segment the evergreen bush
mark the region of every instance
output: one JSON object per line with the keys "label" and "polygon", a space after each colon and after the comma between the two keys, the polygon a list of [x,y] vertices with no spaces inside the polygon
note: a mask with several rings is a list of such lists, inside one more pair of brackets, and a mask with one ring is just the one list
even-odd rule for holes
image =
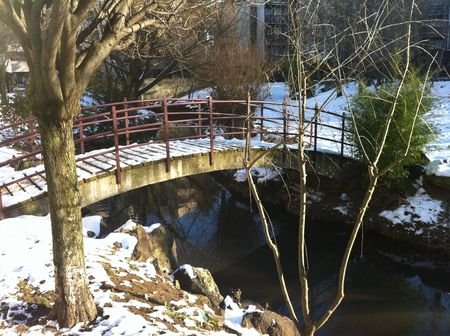
{"label": "evergreen bush", "polygon": [[[405,168],[411,165],[420,163],[422,150],[434,138],[435,134],[433,127],[424,119],[424,115],[429,111],[433,101],[429,98],[430,84],[423,81],[416,71],[412,71],[407,76],[401,90],[384,148],[379,161],[379,170],[383,170],[399,160],[399,164],[394,165],[383,178],[385,183],[389,186],[393,183],[400,183],[408,176],[408,172]],[[352,131],[352,140],[355,145],[355,153],[357,158],[366,164],[368,164],[364,151],[372,162],[379,151],[387,124],[388,115],[393,105],[400,81],[383,84],[375,88],[361,84],[358,95],[353,98],[351,105],[355,125],[352,121],[349,126]],[[410,138],[410,145],[406,158],[404,155]],[[356,126],[359,133],[359,141],[356,130]],[[421,100],[423,88],[425,92]]]}

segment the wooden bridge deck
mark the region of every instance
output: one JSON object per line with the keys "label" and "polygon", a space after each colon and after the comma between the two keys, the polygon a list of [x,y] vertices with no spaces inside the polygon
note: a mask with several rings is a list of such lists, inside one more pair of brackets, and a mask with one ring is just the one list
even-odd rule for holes
{"label": "wooden bridge deck", "polygon": [[[2,196],[3,206],[5,210],[11,207],[19,207],[28,202],[45,196],[47,192],[46,178],[43,164],[35,167],[15,172],[8,177],[8,181],[15,180],[21,181],[10,185],[2,190]],[[99,156],[89,157],[98,152],[105,152],[105,150],[99,150],[77,155],[77,172],[79,183],[89,183],[108,175],[115,176],[116,172],[116,158],[113,152],[97,155]],[[120,151],[120,169],[124,171],[138,167],[150,163],[161,162],[165,163],[166,157],[166,147],[164,143],[149,143],[138,147],[126,148],[122,147]],[[209,155],[210,151],[210,141],[207,137],[202,139],[196,139],[178,140],[170,141],[171,161],[188,157]],[[229,140],[222,138],[216,138],[214,141],[214,152],[219,153],[224,151],[237,150],[244,150],[245,145],[245,141],[236,139]],[[269,149],[275,146],[275,144],[261,141],[252,141],[252,149]]]}

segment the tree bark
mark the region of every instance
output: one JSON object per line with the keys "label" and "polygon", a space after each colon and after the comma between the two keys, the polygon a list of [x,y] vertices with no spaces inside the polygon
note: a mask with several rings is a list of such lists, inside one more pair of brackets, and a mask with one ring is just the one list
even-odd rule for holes
{"label": "tree bark", "polygon": [[1,104],[4,105],[8,104],[7,95],[7,94],[6,73],[5,68],[2,63],[1,65],[0,63],[0,94]]}
{"label": "tree bark", "polygon": [[[97,311],[92,297],[89,291],[85,270],[81,214],[81,199],[77,184],[75,149],[73,138],[73,122],[71,118],[64,120],[59,120],[55,118],[41,118],[39,120],[40,134],[41,134],[48,191],[48,196],[52,226],[53,248],[53,257],[55,269],[55,286],[58,297],[53,309],[53,314],[57,319],[60,325],[64,327],[71,327],[81,321],[91,321],[96,317]],[[67,115],[74,115],[73,111],[68,111]]]}

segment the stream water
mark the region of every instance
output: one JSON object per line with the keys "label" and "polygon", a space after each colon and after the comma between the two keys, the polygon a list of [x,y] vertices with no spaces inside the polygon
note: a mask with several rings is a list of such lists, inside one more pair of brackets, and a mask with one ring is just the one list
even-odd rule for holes
{"label": "stream water", "polygon": [[[131,216],[145,225],[160,222],[170,228],[177,236],[189,243],[190,248],[179,255],[179,262],[207,268],[211,270],[223,295],[229,294],[233,289],[241,289],[243,300],[251,300],[280,313],[287,314],[282,298],[271,252],[265,244],[258,216],[251,212],[248,201],[233,195],[208,175],[199,175],[150,186],[121,195],[90,207],[89,211],[109,215],[109,229],[115,228]],[[346,284],[346,296],[342,304],[323,328],[319,331],[317,335],[362,335],[366,336],[377,335],[450,335],[450,262],[446,258],[417,251],[409,246],[389,241],[377,236],[366,233],[362,245],[359,241],[350,262]],[[349,234],[348,229],[330,219],[329,223],[308,222],[307,239],[308,262],[313,316],[317,317],[326,309],[336,293],[336,283],[340,262]],[[287,215],[280,209],[269,209],[277,242],[280,247],[285,274],[295,306],[299,310],[298,291],[296,228],[298,219]]]}

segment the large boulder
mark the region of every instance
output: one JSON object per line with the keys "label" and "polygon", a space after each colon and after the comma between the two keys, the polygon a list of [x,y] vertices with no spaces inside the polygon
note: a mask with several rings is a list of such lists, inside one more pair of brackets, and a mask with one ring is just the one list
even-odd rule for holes
{"label": "large boulder", "polygon": [[220,292],[209,270],[202,268],[193,267],[189,265],[183,265],[174,272],[173,275],[175,281],[178,281],[180,288],[184,290],[193,294],[198,294],[206,296],[211,302],[217,308],[223,300],[223,297]]}
{"label": "large boulder", "polygon": [[272,336],[301,336],[294,323],[294,322],[287,317],[278,314],[268,310],[262,311],[264,312],[258,311],[250,312],[245,315],[242,321],[242,326],[246,328],[253,328],[262,334],[266,334]]}
{"label": "large boulder", "polygon": [[149,260],[153,263],[155,267],[160,273],[169,270],[174,270],[177,266],[177,244],[172,234],[165,227],[161,225],[145,228],[138,224],[132,233],[137,239],[137,243],[133,253],[133,259],[140,261],[145,261]]}

